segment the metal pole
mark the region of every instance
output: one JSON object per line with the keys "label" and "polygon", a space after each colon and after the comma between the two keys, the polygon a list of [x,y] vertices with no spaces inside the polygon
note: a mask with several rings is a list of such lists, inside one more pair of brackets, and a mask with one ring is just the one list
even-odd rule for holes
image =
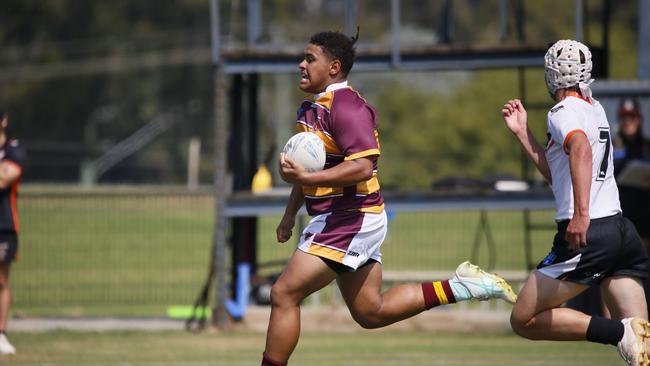
{"label": "metal pole", "polygon": [[216,297],[215,307],[213,311],[213,322],[217,327],[222,328],[227,324],[227,316],[225,305],[227,293],[226,282],[226,218],[224,213],[227,200],[227,137],[228,129],[226,123],[224,109],[225,79],[222,61],[219,56],[219,25],[218,0],[211,0],[210,5],[212,40],[214,100],[214,195],[215,219],[213,237],[213,264],[216,277],[215,291]]}
{"label": "metal pole", "polygon": [[211,48],[212,62],[215,66],[220,60],[220,40],[219,23],[219,0],[210,0],[210,19],[211,41]]}
{"label": "metal pole", "polygon": [[453,5],[452,0],[445,0],[443,5],[441,16],[441,20],[439,30],[439,42],[444,44],[448,44],[452,42],[453,24]]}
{"label": "metal pole", "polygon": [[509,5],[507,0],[500,0],[499,3],[500,25],[500,41],[505,42],[508,38],[509,29],[508,12]]}
{"label": "metal pole", "polygon": [[575,0],[575,37],[577,41],[582,42],[584,41],[584,37],[583,16],[583,0]]}
{"label": "metal pole", "polygon": [[391,65],[394,67],[398,67],[401,61],[400,48],[400,0],[391,0]]}
{"label": "metal pole", "polygon": [[345,10],[345,31],[348,36],[353,36],[356,34],[357,18],[357,0],[346,0],[345,5],[346,5]]}
{"label": "metal pole", "polygon": [[[603,5],[602,18],[602,55],[605,57],[601,57],[598,61],[599,64],[598,69],[602,70],[600,73],[600,77],[605,78],[609,78],[609,52],[610,48],[609,44],[610,22],[611,4],[611,0],[604,0],[602,4]],[[641,42],[642,36],[640,33],[639,38]],[[639,55],[639,61],[641,58]]]}
{"label": "metal pole", "polygon": [[253,46],[257,44],[260,38],[261,34],[261,17],[262,9],[260,0],[247,0],[247,40],[249,46]]}
{"label": "metal pole", "polygon": [[639,3],[639,18],[638,33],[639,37],[638,42],[638,78],[642,80],[650,80],[650,1],[642,0]]}
{"label": "metal pole", "polygon": [[523,0],[515,0],[515,22],[517,37],[519,42],[525,42],[526,39],[524,23],[525,25],[525,10]]}

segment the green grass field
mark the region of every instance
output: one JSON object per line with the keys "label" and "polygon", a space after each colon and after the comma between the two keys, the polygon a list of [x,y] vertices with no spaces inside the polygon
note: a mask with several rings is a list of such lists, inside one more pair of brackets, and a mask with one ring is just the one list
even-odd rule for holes
{"label": "green grass field", "polygon": [[[354,333],[334,334],[304,333],[289,365],[329,366],[334,365],[429,366],[433,365],[484,366],[533,365],[556,366],[599,366],[624,364],[614,347],[577,342],[535,342],[523,339],[511,334],[437,334],[414,332],[360,331]],[[0,358],[0,364],[28,366],[44,365],[53,366],[106,366],[110,365],[131,366],[208,366],[258,366],[264,345],[264,335],[256,333],[238,333],[222,334],[214,333],[192,334],[184,332],[112,332],[98,333],[57,331],[42,333],[12,333],[11,337],[18,350],[18,355]]]}
{"label": "green grass field", "polygon": [[[189,194],[182,192],[126,192],[62,191],[25,187],[19,201],[21,223],[21,258],[12,271],[12,284],[14,291],[14,313],[20,315],[163,315],[167,306],[191,304],[206,277],[213,231],[213,201],[209,193]],[[479,211],[462,212],[398,213],[390,222],[389,233],[383,248],[385,269],[420,271],[452,270],[459,263],[470,258],[479,220]],[[524,269],[523,232],[523,213],[515,211],[489,212],[488,218],[496,249],[496,270]],[[258,242],[258,261],[263,262],[287,259],[295,249],[295,240],[279,245],[275,239],[275,229],[280,216],[264,216],[259,219]],[[541,258],[549,248],[552,232],[535,232],[533,238],[535,259]],[[489,262],[486,236],[481,232],[477,264],[485,266]],[[534,212],[534,221],[552,223],[552,211]],[[264,274],[282,271],[281,265],[260,270]]]}
{"label": "green grass field", "polygon": [[[33,192],[28,191],[20,198],[21,226],[21,259],[11,272],[14,297],[13,316],[163,316],[168,305],[188,305],[192,303],[206,275],[212,235],[213,201],[208,194],[141,193],[136,194]],[[614,348],[583,343],[531,342],[509,334],[439,334],[420,332],[359,331],[352,332],[303,335],[290,365],[410,365],[601,365],[622,364]],[[0,357],[0,364],[65,366],[141,365],[146,366],[259,365],[265,334],[247,332],[189,334],[185,332],[13,332],[9,335],[20,352],[15,356]],[[398,213],[390,222],[389,234],[383,248],[385,270],[448,271],[470,257],[479,220],[479,212],[439,212],[435,213]],[[488,217],[496,248],[496,270],[524,269],[522,213],[513,211],[489,213]],[[279,215],[260,218],[258,236],[260,262],[286,259],[294,250],[295,242],[275,243],[275,229]],[[552,232],[537,232],[533,237],[535,259],[543,256],[548,249]],[[488,262],[486,239],[482,234],[477,264]],[[535,222],[550,223],[552,212],[534,212]],[[265,273],[280,271],[282,267],[264,268]]]}

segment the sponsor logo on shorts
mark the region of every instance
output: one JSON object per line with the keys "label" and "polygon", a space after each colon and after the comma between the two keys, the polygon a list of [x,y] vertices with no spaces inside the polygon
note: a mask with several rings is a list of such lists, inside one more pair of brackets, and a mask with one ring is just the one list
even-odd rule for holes
{"label": "sponsor logo on shorts", "polygon": [[348,255],[355,257],[359,257],[360,254],[356,252],[352,251],[348,251],[347,254]]}
{"label": "sponsor logo on shorts", "polygon": [[592,279],[596,279],[602,276],[603,274],[599,272],[593,273],[589,271],[585,272],[583,274],[584,277],[591,277]]}
{"label": "sponsor logo on shorts", "polygon": [[544,259],[542,263],[542,265],[547,266],[553,263],[556,258],[557,258],[557,254],[554,252],[550,252]]}

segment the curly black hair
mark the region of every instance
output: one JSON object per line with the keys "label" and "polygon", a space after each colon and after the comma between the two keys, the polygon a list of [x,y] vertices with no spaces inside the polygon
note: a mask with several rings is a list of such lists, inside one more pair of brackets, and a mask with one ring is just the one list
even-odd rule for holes
{"label": "curly black hair", "polygon": [[354,37],[350,37],[338,31],[329,31],[317,33],[311,36],[309,43],[320,46],[330,59],[340,61],[343,75],[346,77],[352,68],[355,58],[355,49],[354,45],[358,39],[359,35],[359,29]]}

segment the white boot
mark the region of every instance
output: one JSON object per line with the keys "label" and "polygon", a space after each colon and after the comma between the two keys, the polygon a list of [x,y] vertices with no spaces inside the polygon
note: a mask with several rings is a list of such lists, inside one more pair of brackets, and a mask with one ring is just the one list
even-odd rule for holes
{"label": "white boot", "polygon": [[629,365],[638,366],[645,366],[650,365],[650,360],[645,349],[645,338],[648,337],[647,329],[650,325],[648,322],[643,319],[637,318],[627,318],[622,320],[624,327],[624,336],[619,342],[617,347],[620,355]]}
{"label": "white boot", "polygon": [[516,303],[517,296],[514,292],[509,284],[501,277],[495,274],[486,272],[467,261],[462,263],[458,266],[454,275],[451,281],[458,283],[465,287],[473,299],[484,300],[499,298],[511,303]]}
{"label": "white boot", "polygon": [[4,333],[3,333],[1,334],[0,335],[0,354],[7,355],[12,355],[16,353],[15,347],[11,344]]}

